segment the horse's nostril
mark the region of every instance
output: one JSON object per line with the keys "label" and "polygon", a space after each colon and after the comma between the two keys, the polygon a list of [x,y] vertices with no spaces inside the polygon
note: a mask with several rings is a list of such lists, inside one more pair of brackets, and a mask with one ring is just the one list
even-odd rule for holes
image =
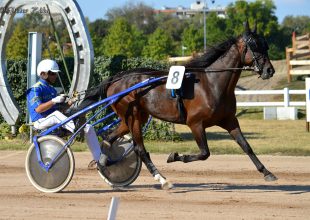
{"label": "horse's nostril", "polygon": [[274,70],[273,68],[267,68],[267,72],[269,75],[273,75],[275,71]]}

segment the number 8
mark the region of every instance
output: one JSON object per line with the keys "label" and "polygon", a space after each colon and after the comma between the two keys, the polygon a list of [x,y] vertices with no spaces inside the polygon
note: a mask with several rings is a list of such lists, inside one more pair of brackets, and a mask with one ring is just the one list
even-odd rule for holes
{"label": "number 8", "polygon": [[177,71],[173,73],[173,78],[172,76],[171,82],[172,84],[176,84],[177,83],[179,79],[178,78],[180,74],[179,71]]}

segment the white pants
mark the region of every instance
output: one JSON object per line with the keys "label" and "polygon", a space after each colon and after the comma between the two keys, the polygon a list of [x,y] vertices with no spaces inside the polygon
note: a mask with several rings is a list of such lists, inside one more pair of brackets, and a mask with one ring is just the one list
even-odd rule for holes
{"label": "white pants", "polygon": [[[94,127],[87,123],[84,129],[86,139],[88,147],[92,154],[94,160],[97,161],[99,160],[101,152],[100,145]],[[67,119],[67,116],[58,111],[56,111],[51,114],[46,117],[47,118],[42,118],[36,121],[33,125],[35,129],[40,129],[38,130],[46,129]],[[63,125],[63,127],[73,133],[74,133],[75,126],[73,121],[72,120]]]}
{"label": "white pants", "polygon": [[[40,129],[38,130],[46,129],[63,121],[67,119],[67,116],[58,111],[54,111],[54,112],[47,116],[47,117],[39,119],[40,120],[35,121],[33,125],[35,129]],[[68,130],[72,133],[74,133],[75,126],[73,121],[72,120],[61,126],[64,128]]]}

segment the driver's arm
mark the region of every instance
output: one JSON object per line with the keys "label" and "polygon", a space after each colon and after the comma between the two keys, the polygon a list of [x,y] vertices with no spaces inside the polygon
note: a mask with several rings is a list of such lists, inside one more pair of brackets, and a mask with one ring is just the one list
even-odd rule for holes
{"label": "driver's arm", "polygon": [[52,100],[49,101],[41,104],[34,110],[38,113],[41,113],[46,111],[53,107],[55,104]]}

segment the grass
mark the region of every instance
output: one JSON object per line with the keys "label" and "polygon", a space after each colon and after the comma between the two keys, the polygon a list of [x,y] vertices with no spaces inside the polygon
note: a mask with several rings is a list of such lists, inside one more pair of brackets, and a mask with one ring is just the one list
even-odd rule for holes
{"label": "grass", "polygon": [[[310,133],[306,132],[306,124],[304,120],[288,121],[283,121],[269,120],[271,121],[257,120],[241,119],[240,124],[245,136],[253,149],[258,154],[282,155],[301,156],[310,156],[310,143],[309,141]],[[183,141],[178,143],[148,142],[146,144],[147,148],[152,152],[169,153],[173,151],[177,151],[183,153],[188,153],[199,152],[198,148],[193,140],[189,129],[185,126],[177,125],[176,130],[182,134]],[[240,147],[234,142],[226,131],[218,127],[207,128],[208,145],[212,154],[239,154],[243,153]]]}
{"label": "grass", "polygon": [[[279,155],[302,156],[310,156],[310,143],[309,141],[310,133],[306,132],[306,122],[302,120],[289,121],[265,120],[246,119],[240,118],[239,120],[241,128],[255,153],[260,154]],[[197,153],[199,151],[188,127],[179,125],[176,125],[176,131],[180,133],[184,141],[176,142],[168,142],[148,141],[144,143],[148,151],[152,153],[163,153],[168,154],[175,151],[182,153]],[[218,127],[212,127],[207,129],[206,129],[209,147],[212,154],[243,154],[241,148],[234,142],[226,131]],[[27,142],[17,139],[13,140],[0,140],[0,150],[27,150],[30,144]],[[85,143],[75,142],[72,148],[75,152],[88,150]]]}
{"label": "grass", "polygon": [[[236,115],[239,119],[249,119],[260,120],[264,118],[263,111],[263,107],[251,107],[247,108],[245,107],[241,107],[243,108],[238,108]],[[297,110],[297,118],[301,120],[302,119],[306,119],[306,108],[304,107],[298,107]]]}
{"label": "grass", "polygon": [[[253,149],[258,154],[282,155],[301,156],[310,156],[310,146],[309,139],[310,133],[305,131],[306,122],[302,120],[290,121],[280,121],[272,120],[268,121],[258,120],[241,119],[240,124],[245,136]],[[234,142],[226,131],[218,127],[207,128],[208,145],[212,154],[239,154],[243,153],[240,147]],[[151,152],[155,152],[168,153],[173,151],[177,151],[183,153],[188,153],[199,152],[198,148],[193,140],[189,129],[185,126],[177,125],[176,130],[181,133],[183,138],[182,142],[177,143],[147,142],[146,145]]]}

